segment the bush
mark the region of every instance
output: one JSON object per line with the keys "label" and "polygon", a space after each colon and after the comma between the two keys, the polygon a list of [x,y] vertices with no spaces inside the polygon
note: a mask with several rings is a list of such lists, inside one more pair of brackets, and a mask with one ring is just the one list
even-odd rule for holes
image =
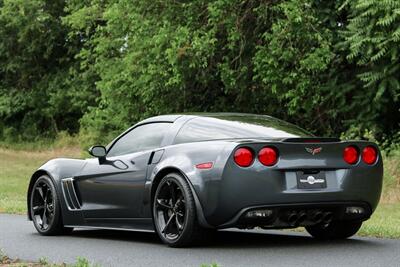
{"label": "bush", "polygon": [[268,114],[293,122],[316,134],[326,136],[344,136],[376,140],[383,144],[392,143],[399,131],[400,87],[399,75],[400,5],[399,1],[361,0],[352,1],[344,0],[329,1],[313,0],[263,1],[245,0],[164,1],[124,0],[108,1],[93,0],[79,1],[45,0],[23,1],[0,0],[0,48],[0,133],[5,137],[20,140],[34,140],[38,137],[53,138],[63,131],[73,134],[80,133],[83,144],[108,142],[117,133],[139,120],[152,115],[194,111],[228,111]]}

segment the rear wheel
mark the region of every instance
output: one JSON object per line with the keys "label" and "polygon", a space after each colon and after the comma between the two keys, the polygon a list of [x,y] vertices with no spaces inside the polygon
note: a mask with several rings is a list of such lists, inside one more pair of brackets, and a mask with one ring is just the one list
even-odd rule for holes
{"label": "rear wheel", "polygon": [[192,192],[188,183],[180,174],[172,173],[166,175],[159,184],[154,195],[153,204],[153,218],[156,231],[163,242],[172,247],[181,247],[189,245],[196,240],[202,230],[197,222],[195,204]]}
{"label": "rear wheel", "polygon": [[43,175],[36,181],[33,187],[31,192],[30,207],[30,211],[29,211],[35,227],[40,234],[45,235],[49,235],[64,234],[72,232],[73,228],[65,228],[62,222],[61,211],[59,199],[54,185],[52,180],[47,176]]}
{"label": "rear wheel", "polygon": [[363,222],[345,221],[333,221],[328,224],[321,224],[310,226],[305,227],[307,231],[311,235],[316,238],[325,240],[330,239],[345,239],[352,236],[357,233],[361,226]]}

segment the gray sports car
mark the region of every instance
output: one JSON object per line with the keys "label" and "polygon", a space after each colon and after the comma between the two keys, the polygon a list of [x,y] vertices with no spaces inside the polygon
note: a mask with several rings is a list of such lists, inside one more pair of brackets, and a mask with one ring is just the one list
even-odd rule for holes
{"label": "gray sports car", "polygon": [[376,144],[364,141],[344,141],[334,138],[319,138],[289,123],[267,116],[247,114],[205,114],[154,116],[138,123],[119,136],[107,146],[93,146],[89,152],[95,158],[85,159],[54,159],[44,164],[32,176],[27,194],[28,216],[40,234],[51,235],[70,232],[77,227],[148,231],[156,231],[162,241],[173,247],[186,246],[214,229],[260,227],[264,229],[305,227],[312,236],[322,239],[345,238],[354,235],[374,211],[380,198],[383,172],[381,155]]}

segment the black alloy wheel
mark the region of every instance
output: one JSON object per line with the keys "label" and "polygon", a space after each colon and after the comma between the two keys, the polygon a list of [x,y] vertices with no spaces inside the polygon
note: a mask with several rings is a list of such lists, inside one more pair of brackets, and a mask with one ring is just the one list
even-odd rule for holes
{"label": "black alloy wheel", "polygon": [[180,174],[172,173],[165,176],[161,181],[158,186],[153,199],[153,217],[156,231],[163,242],[172,247],[182,247],[187,245],[198,239],[199,234],[202,229],[198,226],[196,216],[195,204],[189,184]]}
{"label": "black alloy wheel", "polygon": [[72,231],[72,228],[65,228],[62,223],[61,215],[61,211],[57,194],[54,185],[52,181],[49,177],[44,175],[37,180],[32,188],[31,194],[30,205],[30,213],[35,227],[40,234],[45,235],[52,235],[70,232]]}

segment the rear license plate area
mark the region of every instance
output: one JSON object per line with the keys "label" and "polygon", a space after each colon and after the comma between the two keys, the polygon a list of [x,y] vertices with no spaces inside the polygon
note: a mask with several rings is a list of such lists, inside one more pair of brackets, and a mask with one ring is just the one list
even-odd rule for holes
{"label": "rear license plate area", "polygon": [[297,185],[298,189],[320,189],[325,188],[327,187],[326,180],[325,172],[324,171],[312,170],[307,170],[305,171],[298,171],[296,172],[297,180]]}

